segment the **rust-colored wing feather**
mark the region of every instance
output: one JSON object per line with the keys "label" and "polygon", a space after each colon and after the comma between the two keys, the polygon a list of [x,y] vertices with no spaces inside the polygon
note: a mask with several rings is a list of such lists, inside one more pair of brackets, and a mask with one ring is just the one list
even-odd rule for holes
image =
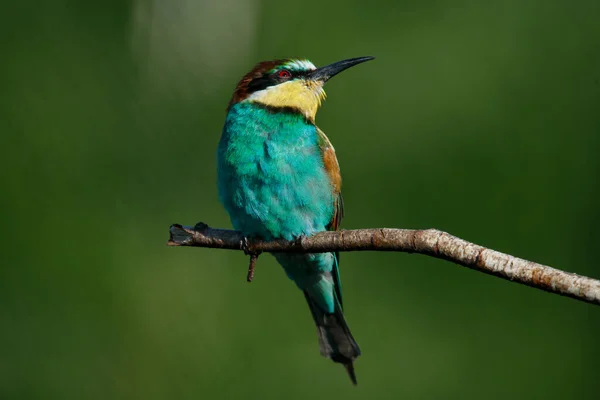
{"label": "rust-colored wing feather", "polygon": [[343,201],[341,193],[341,178],[340,169],[334,149],[326,135],[317,127],[317,131],[319,135],[319,144],[325,169],[330,179],[334,196],[334,204],[335,210],[332,219],[327,227],[330,230],[337,230],[340,226],[343,215]]}
{"label": "rust-colored wing feather", "polygon": [[[325,169],[330,179],[334,196],[334,213],[330,222],[326,229],[330,230],[339,230],[344,213],[344,206],[341,191],[341,178],[340,169],[334,149],[326,135],[318,128],[317,129],[320,138],[319,143],[322,154]],[[334,282],[335,292],[341,308],[343,309],[342,290],[339,270],[340,254],[336,251],[335,256],[336,259],[333,268],[332,275]]]}

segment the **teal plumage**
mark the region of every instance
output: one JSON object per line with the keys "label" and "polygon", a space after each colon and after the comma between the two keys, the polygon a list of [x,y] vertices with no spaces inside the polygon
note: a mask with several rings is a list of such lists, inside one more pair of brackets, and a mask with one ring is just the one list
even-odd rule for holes
{"label": "teal plumage", "polygon": [[316,127],[300,115],[285,111],[275,112],[261,105],[249,103],[239,103],[230,108],[219,147],[219,167],[220,197],[228,211],[241,210],[241,214],[235,212],[230,215],[235,226],[250,235],[271,239],[277,237],[288,239],[324,230],[333,215],[333,194],[323,164]]}
{"label": "teal plumage", "polygon": [[[247,103],[233,105],[228,114],[218,151],[219,168],[218,173],[220,198],[230,215],[234,228],[251,237],[258,237],[268,240],[279,238],[291,240],[302,235],[308,236],[326,229],[334,214],[334,197],[329,180],[324,168],[316,126],[307,122],[300,114],[285,111],[277,112],[260,105]],[[323,276],[315,272],[331,272],[334,262],[332,253],[304,255],[276,255],[289,277],[303,290],[309,290]],[[331,313],[334,308],[333,292],[330,288],[323,293],[319,293],[319,305]]]}
{"label": "teal plumage", "polygon": [[[218,149],[218,180],[219,196],[232,221],[234,228],[246,236],[269,240],[282,238],[289,240],[331,229],[337,229],[342,215],[339,170],[333,149],[327,138],[314,124],[314,115],[324,95],[321,87],[327,79],[343,69],[368,59],[352,59],[316,70],[308,61],[292,60],[278,60],[260,64],[240,81],[229,108]],[[361,353],[343,317],[338,264],[339,258],[335,253],[303,254],[287,254],[279,253],[274,255],[287,274],[304,293],[317,327],[322,354],[345,365],[354,383],[356,383],[352,362]],[[331,69],[337,64],[338,71]]]}

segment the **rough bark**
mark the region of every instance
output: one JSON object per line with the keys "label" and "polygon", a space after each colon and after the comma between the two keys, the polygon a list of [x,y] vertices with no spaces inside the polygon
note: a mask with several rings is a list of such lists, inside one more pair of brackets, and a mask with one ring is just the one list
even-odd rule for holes
{"label": "rough bark", "polygon": [[239,232],[231,230],[214,229],[201,222],[194,227],[186,227],[176,224],[171,226],[168,246],[190,246],[236,250],[242,250],[253,257],[252,270],[258,254],[266,252],[316,253],[338,251],[391,251],[423,254],[447,260],[472,269],[549,292],[600,305],[600,281],[522,259],[477,245],[435,229],[418,230],[381,228],[322,232],[309,237],[301,237],[292,241],[279,240],[267,241],[247,239]]}

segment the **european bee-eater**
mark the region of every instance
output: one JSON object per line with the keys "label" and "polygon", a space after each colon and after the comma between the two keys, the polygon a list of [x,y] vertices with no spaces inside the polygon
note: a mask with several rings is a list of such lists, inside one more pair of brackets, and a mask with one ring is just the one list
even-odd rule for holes
{"label": "european bee-eater", "polygon": [[[343,214],[340,170],[334,149],[326,135],[315,124],[315,115],[325,97],[323,86],[328,80],[343,70],[375,57],[361,57],[341,61],[319,68],[307,60],[287,59],[261,62],[240,80],[231,99],[218,150],[218,185],[220,198],[230,216],[234,228],[250,238],[289,240],[327,230],[338,230]],[[287,274],[303,292],[317,327],[321,354],[344,365],[353,383],[356,384],[353,362],[360,354],[360,350],[351,333],[343,314],[338,253],[303,254],[274,253],[275,257]]]}

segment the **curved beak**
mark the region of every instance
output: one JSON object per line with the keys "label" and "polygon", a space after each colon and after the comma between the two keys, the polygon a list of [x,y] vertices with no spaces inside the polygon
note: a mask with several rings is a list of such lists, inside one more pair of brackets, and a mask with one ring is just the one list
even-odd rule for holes
{"label": "curved beak", "polygon": [[315,70],[307,74],[306,77],[311,80],[316,80],[320,81],[324,83],[334,76],[346,69],[364,62],[369,61],[374,59],[376,57],[368,56],[348,59],[336,62],[323,67],[318,68]]}

